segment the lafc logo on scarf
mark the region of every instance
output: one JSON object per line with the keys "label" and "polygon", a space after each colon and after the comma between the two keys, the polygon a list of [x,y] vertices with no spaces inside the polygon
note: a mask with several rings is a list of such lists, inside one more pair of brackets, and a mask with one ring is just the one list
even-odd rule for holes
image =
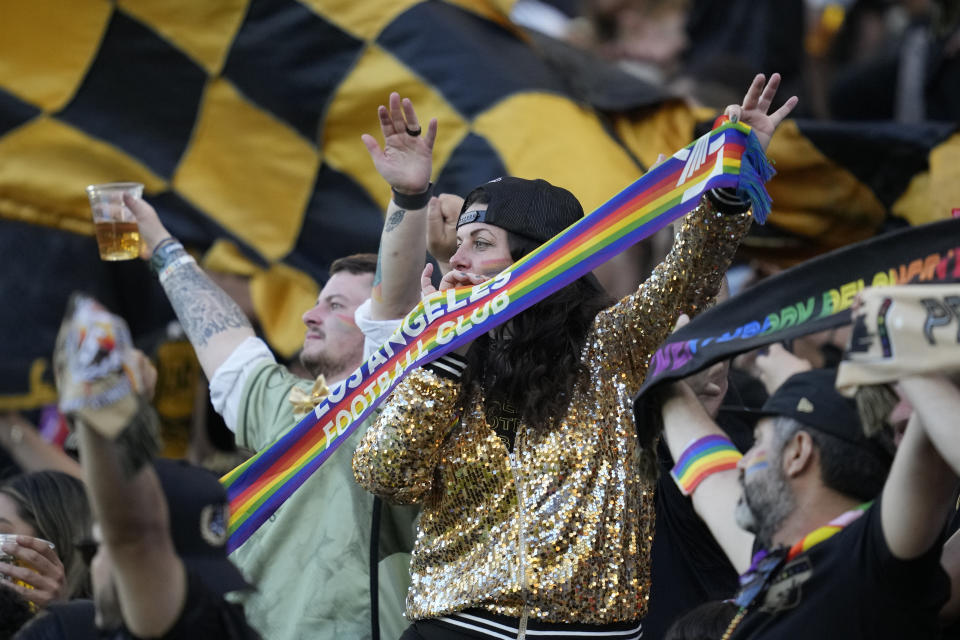
{"label": "lafc logo on scarf", "polygon": [[677,159],[686,161],[684,168],[676,184],[677,187],[681,186],[705,164],[710,155],[717,154],[715,162],[715,171],[722,171],[723,159],[723,153],[716,154],[723,147],[724,136],[716,137],[712,145],[709,139],[711,135],[707,134],[697,140],[692,149],[684,148],[674,155]]}

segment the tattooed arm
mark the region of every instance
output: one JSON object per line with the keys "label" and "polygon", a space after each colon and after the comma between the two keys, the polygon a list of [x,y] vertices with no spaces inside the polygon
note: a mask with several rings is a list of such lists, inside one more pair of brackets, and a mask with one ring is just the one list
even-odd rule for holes
{"label": "tattooed arm", "polygon": [[[396,194],[388,206],[378,254],[378,265],[371,297],[371,319],[384,320],[404,317],[420,300],[420,284],[419,277],[424,265],[426,250],[426,217],[427,201],[416,196],[429,192],[432,167],[432,150],[437,130],[437,121],[432,119],[421,137],[421,128],[410,99],[403,99],[395,92],[390,95],[389,108],[380,105],[378,112],[384,143],[382,150],[374,137],[366,134],[362,137],[377,170]],[[399,205],[395,200],[408,200],[416,203],[417,207]]]}
{"label": "tattooed arm", "polygon": [[379,246],[377,268],[373,283],[370,314],[372,320],[386,320],[404,317],[420,300],[419,274],[423,268],[426,254],[425,225],[426,208],[405,210],[391,200],[389,204]]}
{"label": "tattooed arm", "polygon": [[[236,302],[210,279],[195,262],[187,262],[176,268],[165,277],[162,285],[177,317],[196,352],[201,365],[208,378],[212,378],[215,371],[244,340],[255,335],[251,324]],[[144,258],[148,260],[159,243],[170,235],[163,226],[152,206],[140,199],[127,198],[126,203],[137,219],[145,247]],[[166,262],[170,264],[178,257],[174,252]],[[185,255],[185,251],[181,248],[175,251]]]}

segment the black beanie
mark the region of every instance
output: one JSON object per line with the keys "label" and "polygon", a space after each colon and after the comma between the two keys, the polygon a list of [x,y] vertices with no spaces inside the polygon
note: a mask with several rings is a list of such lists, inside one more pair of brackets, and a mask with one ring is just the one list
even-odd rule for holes
{"label": "black beanie", "polygon": [[[550,239],[584,216],[583,207],[573,194],[567,190],[553,185],[542,179],[530,180],[514,177],[501,177],[484,184],[473,191],[482,190],[488,198],[486,212],[478,211],[465,212],[466,204],[461,211],[456,227],[475,222],[481,222],[499,227],[519,236],[542,243]],[[466,202],[472,200],[469,195]]]}

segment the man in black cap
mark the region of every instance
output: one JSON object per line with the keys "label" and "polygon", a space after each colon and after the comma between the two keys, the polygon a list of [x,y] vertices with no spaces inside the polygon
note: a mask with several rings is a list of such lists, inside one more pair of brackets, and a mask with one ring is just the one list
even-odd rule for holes
{"label": "man in black cap", "polygon": [[909,427],[890,467],[892,444],[885,438],[865,436],[854,403],[834,390],[835,371],[816,370],[792,375],[761,408],[753,447],[732,467],[718,463],[725,450],[721,432],[704,412],[685,383],[675,384],[663,408],[666,441],[677,464],[671,472],[734,565],[744,569],[736,602],[739,608],[724,637],[733,639],[822,637],[871,638],[937,637],[937,615],[949,592],[949,580],[940,566],[941,535],[957,477],[930,442],[920,421]]}

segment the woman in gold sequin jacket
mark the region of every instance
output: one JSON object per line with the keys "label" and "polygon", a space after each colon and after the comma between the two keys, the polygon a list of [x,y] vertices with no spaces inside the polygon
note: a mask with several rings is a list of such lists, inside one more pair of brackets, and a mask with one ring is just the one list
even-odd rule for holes
{"label": "woman in gold sequin jacket", "polygon": [[[683,220],[670,253],[636,292],[611,305],[593,276],[582,278],[469,345],[409,374],[385,404],[376,424],[366,433],[353,458],[356,480],[369,491],[397,503],[419,503],[422,509],[411,566],[412,582],[407,600],[407,616],[413,623],[403,640],[461,637],[521,637],[535,629],[537,638],[570,637],[637,638],[646,609],[654,519],[652,485],[640,471],[640,449],[629,403],[644,379],[651,354],[668,335],[681,312],[692,316],[711,300],[751,218],[743,205],[727,194],[713,192]],[[582,209],[571,193],[542,181],[503,178],[483,185],[468,196],[456,225],[457,248],[439,288],[475,284],[496,274],[582,216]],[[793,97],[772,114],[767,114],[780,79],[775,73],[768,83],[758,75],[740,106],[729,106],[726,113],[751,125],[763,146],[797,101]],[[429,265],[422,281],[425,292],[431,292]]]}

